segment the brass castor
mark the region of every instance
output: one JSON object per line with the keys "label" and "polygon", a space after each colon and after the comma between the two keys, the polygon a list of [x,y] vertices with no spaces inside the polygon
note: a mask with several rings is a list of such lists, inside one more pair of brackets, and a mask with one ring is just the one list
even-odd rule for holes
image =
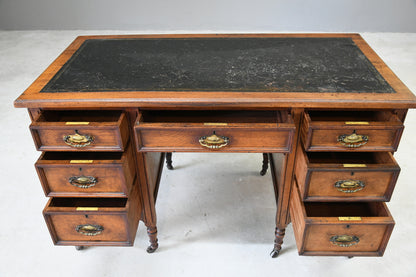
{"label": "brass castor", "polygon": [[273,249],[273,250],[270,254],[271,257],[273,258],[277,258],[280,252],[280,250]]}
{"label": "brass castor", "polygon": [[153,247],[155,246],[150,246],[146,249],[147,253],[154,253],[158,247],[158,246]]}

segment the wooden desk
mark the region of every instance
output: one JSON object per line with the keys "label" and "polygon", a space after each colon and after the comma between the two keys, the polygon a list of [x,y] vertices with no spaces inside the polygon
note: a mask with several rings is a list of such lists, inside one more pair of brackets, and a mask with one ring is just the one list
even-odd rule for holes
{"label": "wooden desk", "polygon": [[30,128],[37,148],[42,154],[35,166],[46,195],[51,198],[43,212],[54,244],[82,246],[97,245],[132,245],[140,219],[147,227],[150,240],[149,253],[158,248],[155,204],[165,153],[175,152],[243,152],[268,153],[277,203],[275,244],[271,256],[276,257],[280,251],[287,224],[292,220],[299,253],[307,255],[382,255],[387,244],[394,222],[384,202],[389,201],[400,169],[393,157],[399,143],[407,110],[416,107],[416,98],[391,71],[358,34],[252,34],[248,35],[162,35],[78,37],[15,102],[15,106],[28,108],[32,121]]}

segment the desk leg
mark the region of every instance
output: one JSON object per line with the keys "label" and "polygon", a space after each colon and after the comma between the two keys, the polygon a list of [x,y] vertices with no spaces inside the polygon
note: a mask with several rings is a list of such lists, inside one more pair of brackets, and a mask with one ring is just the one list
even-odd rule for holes
{"label": "desk leg", "polygon": [[172,165],[172,152],[167,152],[166,155],[166,166],[169,170],[173,170],[174,169]]}
{"label": "desk leg", "polygon": [[156,214],[155,205],[157,197],[161,175],[163,168],[164,157],[164,153],[155,153],[139,153],[139,157],[143,158],[144,172],[145,180],[143,180],[143,185],[142,189],[146,205],[144,205],[144,221],[146,225],[149,238],[150,245],[147,249],[147,253],[153,253],[158,247],[158,243],[156,221]]}
{"label": "desk leg", "polygon": [[[147,253],[153,253],[158,247],[157,231],[156,222],[157,223],[155,206],[163,164],[165,156],[164,153],[154,153],[156,152],[147,153],[138,151],[138,145],[141,145],[140,136],[135,136],[135,131],[132,131],[130,139],[136,143],[135,148],[135,156],[138,182],[140,194],[140,198],[142,209],[141,219],[145,224],[147,228],[147,232],[149,237],[150,245],[147,249]],[[134,130],[135,122],[139,115],[139,110],[135,108],[125,109],[128,115],[130,124],[130,129]]]}
{"label": "desk leg", "polygon": [[263,153],[263,157],[262,168],[260,172],[260,175],[263,176],[267,173],[269,161],[268,155],[267,153]]}
{"label": "desk leg", "polygon": [[284,181],[285,173],[287,169],[288,154],[270,154],[269,161],[270,159],[270,165],[277,207],[274,247],[270,254],[272,258],[276,258],[279,254],[282,248],[283,240],[285,233],[285,229],[288,223],[286,221],[286,216],[287,210],[284,210],[285,206],[282,205],[285,199],[284,200],[285,187],[282,185]]}
{"label": "desk leg", "polygon": [[285,233],[285,229],[290,222],[289,207],[289,202],[294,175],[294,170],[297,146],[299,142],[299,131],[303,110],[304,109],[292,109],[291,114],[295,124],[296,130],[293,138],[292,149],[293,149],[290,153],[284,154],[276,154],[278,153],[269,154],[270,165],[274,187],[277,206],[274,248],[270,254],[272,258],[276,258],[279,254],[282,248],[283,240]]}

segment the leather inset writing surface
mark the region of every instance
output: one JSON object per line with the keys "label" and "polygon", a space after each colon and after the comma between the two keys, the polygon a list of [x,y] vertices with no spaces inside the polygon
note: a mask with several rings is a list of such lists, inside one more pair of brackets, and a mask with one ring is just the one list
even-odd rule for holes
{"label": "leather inset writing surface", "polygon": [[350,38],[162,38],[139,38],[135,39],[101,39],[87,40],[40,92],[150,91],[204,91],[281,92],[343,92],[348,93],[360,92],[395,93],[393,89],[384,79]]}

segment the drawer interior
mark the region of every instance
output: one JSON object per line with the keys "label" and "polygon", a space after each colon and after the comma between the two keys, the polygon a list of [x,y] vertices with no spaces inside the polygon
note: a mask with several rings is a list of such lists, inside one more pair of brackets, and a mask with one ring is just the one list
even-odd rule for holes
{"label": "drawer interior", "polygon": [[252,111],[243,110],[245,111],[237,110],[161,110],[141,110],[142,117],[140,121],[148,123],[223,123],[283,123],[288,122],[288,115],[287,111],[258,111],[250,110]]}
{"label": "drawer interior", "polygon": [[382,203],[376,202],[304,202],[305,209],[307,217],[368,217],[388,217],[389,215],[385,207]]}
{"label": "drawer interior", "polygon": [[396,121],[400,120],[390,111],[329,111],[315,110],[311,110],[307,112],[312,122],[313,121],[360,121],[377,122]]}
{"label": "drawer interior", "polygon": [[390,165],[396,165],[390,154],[386,152],[307,152],[307,156],[310,164],[363,164]]}
{"label": "drawer interior", "polygon": [[105,207],[122,208],[126,207],[127,202],[127,198],[71,198],[67,198],[63,197],[61,198],[52,198],[49,204],[49,208],[52,207],[69,207],[67,208],[74,207]]}
{"label": "drawer interior", "polygon": [[123,152],[44,152],[42,158],[40,159],[45,160],[98,160],[119,160],[122,158]]}
{"label": "drawer interior", "polygon": [[67,110],[63,111],[51,110],[44,110],[41,114],[37,120],[37,122],[67,122],[72,121],[77,122],[77,121],[100,122],[117,122],[119,119],[122,112],[120,111],[115,111],[111,110],[107,111],[85,110]]}

